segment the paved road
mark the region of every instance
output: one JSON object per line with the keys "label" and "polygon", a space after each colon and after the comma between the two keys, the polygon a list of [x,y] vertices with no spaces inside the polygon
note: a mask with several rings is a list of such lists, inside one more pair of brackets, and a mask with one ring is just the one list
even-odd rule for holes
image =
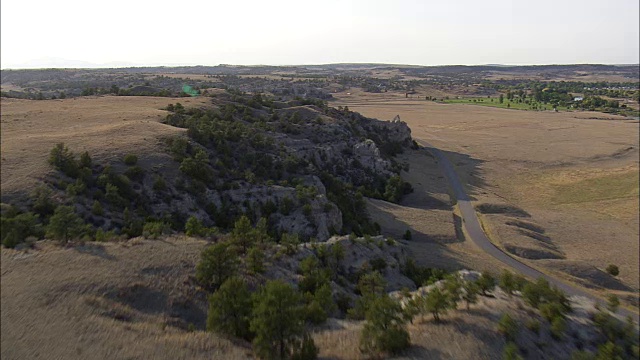
{"label": "paved road", "polygon": [[[447,178],[456,198],[466,232],[473,242],[484,251],[490,255],[513,269],[528,278],[535,279],[542,277],[558,288],[565,292],[569,296],[579,296],[586,297],[594,301],[604,304],[602,299],[584,291],[578,287],[571,285],[551,276],[541,272],[521,262],[510,256],[492,244],[484,232],[480,224],[474,207],[466,193],[457,175],[453,166],[443,152],[423,141],[418,141],[428,149],[437,159],[440,166]],[[618,314],[624,317],[631,315],[638,323],[638,314],[628,310],[620,308]]]}

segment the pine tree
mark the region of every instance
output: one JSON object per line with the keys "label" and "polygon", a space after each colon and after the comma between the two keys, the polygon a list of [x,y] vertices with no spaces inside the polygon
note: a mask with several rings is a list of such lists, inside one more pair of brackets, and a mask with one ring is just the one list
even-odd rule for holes
{"label": "pine tree", "polygon": [[231,277],[225,281],[217,291],[209,297],[209,311],[207,319],[207,330],[250,340],[251,334],[249,327],[249,323],[252,305],[251,296],[246,284],[242,279],[235,277]]}
{"label": "pine tree", "polygon": [[268,281],[262,290],[253,295],[254,304],[250,326],[251,331],[256,335],[253,341],[254,349],[257,355],[264,359],[284,359],[290,357],[299,341],[304,329],[304,309],[300,293],[291,286],[279,280]]}

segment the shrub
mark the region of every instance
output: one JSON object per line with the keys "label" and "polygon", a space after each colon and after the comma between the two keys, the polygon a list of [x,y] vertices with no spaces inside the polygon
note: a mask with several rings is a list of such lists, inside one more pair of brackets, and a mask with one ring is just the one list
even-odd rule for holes
{"label": "shrub", "polygon": [[608,273],[613,276],[618,276],[619,274],[619,270],[618,266],[614,265],[615,264],[611,264],[607,266],[606,271]]}
{"label": "shrub", "polygon": [[607,309],[613,313],[614,313],[618,310],[620,303],[619,299],[616,295],[612,294],[611,294],[607,296]]}
{"label": "shrub", "polygon": [[518,346],[513,342],[508,342],[505,346],[503,350],[503,359],[506,360],[522,360],[522,358],[518,353]]}
{"label": "shrub", "polygon": [[407,229],[403,236],[403,239],[408,241],[412,240],[412,232],[408,229]]}
{"label": "shrub", "polygon": [[138,161],[138,157],[136,155],[132,154],[128,154],[124,156],[123,161],[126,165],[131,166],[136,165]]}
{"label": "shrub", "polygon": [[518,332],[518,325],[514,319],[508,314],[504,313],[502,316],[498,324],[498,332],[504,336],[506,340],[511,341],[515,340],[515,338]]}
{"label": "shrub", "polygon": [[206,233],[206,228],[199,219],[194,216],[190,216],[185,225],[185,234],[188,236],[204,236]]}
{"label": "shrub", "polygon": [[500,277],[499,281],[499,285],[501,289],[509,295],[512,295],[517,286],[513,273],[507,270],[503,270]]}
{"label": "shrub", "polygon": [[536,334],[539,334],[540,330],[540,322],[534,319],[529,319],[526,323],[525,325],[527,329],[528,329]]}
{"label": "shrub", "polygon": [[487,295],[487,291],[489,291],[493,290],[496,284],[496,282],[492,275],[487,272],[482,272],[481,276],[478,278],[477,283],[482,294],[486,296]]}
{"label": "shrub", "polygon": [[145,238],[156,239],[166,232],[169,228],[168,224],[160,221],[150,221],[145,223],[143,227],[142,233]]}
{"label": "shrub", "polygon": [[166,182],[165,181],[161,176],[157,176],[153,184],[153,190],[157,192],[161,192],[166,190],[167,188]]}
{"label": "shrub", "polygon": [[560,316],[557,316],[552,320],[550,330],[551,334],[554,339],[559,340],[561,339],[566,329],[566,322],[564,318]]}
{"label": "shrub", "polygon": [[48,162],[57,169],[61,171],[66,175],[75,179],[78,175],[78,170],[79,170],[77,161],[75,160],[75,156],[68,148],[64,143],[58,143],[50,152]]}
{"label": "shrub", "polygon": [[369,263],[373,271],[377,271],[381,273],[385,272],[387,267],[387,263],[384,259],[380,257],[376,257],[376,258],[370,260]]}
{"label": "shrub", "polygon": [[292,360],[316,360],[319,352],[318,348],[315,344],[312,338],[309,334],[305,332],[302,340],[299,347],[294,347],[291,357]]}
{"label": "shrub", "polygon": [[475,281],[464,281],[462,286],[463,291],[462,298],[466,303],[466,307],[469,311],[470,304],[474,304],[477,302],[478,296],[477,296],[480,290],[479,287]]}

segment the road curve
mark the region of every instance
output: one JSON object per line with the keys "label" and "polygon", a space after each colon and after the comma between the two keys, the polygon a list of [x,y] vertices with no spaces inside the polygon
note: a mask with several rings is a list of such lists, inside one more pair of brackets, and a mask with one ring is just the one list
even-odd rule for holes
{"label": "road curve", "polygon": [[[455,171],[454,167],[442,151],[434,147],[423,141],[418,141],[430,152],[435,156],[441,169],[447,178],[452,189],[461,213],[461,217],[467,234],[478,247],[496,259],[505,264],[517,272],[531,279],[544,278],[551,284],[562,290],[569,296],[579,296],[588,298],[603,305],[602,299],[579,288],[537,270],[521,262],[505,253],[497,247],[489,240],[481,226],[474,207],[466,193],[462,184]],[[618,315],[625,317],[630,315],[638,323],[638,314],[623,308],[618,309]]]}

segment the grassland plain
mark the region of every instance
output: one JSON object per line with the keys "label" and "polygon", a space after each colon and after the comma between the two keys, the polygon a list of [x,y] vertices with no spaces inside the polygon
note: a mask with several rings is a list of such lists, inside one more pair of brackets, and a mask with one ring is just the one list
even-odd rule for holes
{"label": "grassland plain", "polygon": [[[425,141],[448,152],[475,203],[504,204],[523,209],[530,216],[529,220],[544,229],[544,234],[565,258],[553,261],[578,263],[596,267],[599,276],[606,266],[612,263],[621,267],[619,279],[628,289],[627,295],[637,304],[639,233],[638,210],[638,121],[614,115],[590,112],[517,111],[462,104],[440,104],[429,101],[404,98],[403,94],[374,94],[350,90],[344,93],[333,94],[338,99],[330,104],[334,106],[346,106],[365,115],[382,119],[392,119],[396,114],[409,124],[414,138]],[[525,243],[532,238],[516,231],[506,222],[513,222],[513,216],[485,216],[489,227],[496,228],[497,242]],[[591,282],[588,274],[584,280],[576,276],[586,273],[563,268],[562,276],[583,284]],[[523,260],[537,266],[548,266],[550,261]],[[556,271],[558,267],[549,266],[547,270]]]}
{"label": "grassland plain", "polygon": [[159,123],[169,113],[161,109],[170,103],[180,102],[187,107],[207,103],[208,99],[204,97],[195,98],[122,97],[106,96],[37,101],[2,98],[0,104],[2,108],[2,116],[0,124],[2,135],[1,151],[2,157],[1,189],[3,197],[15,192],[30,188],[40,179],[52,170],[47,161],[48,153],[56,143],[64,142],[78,153],[86,151],[100,161],[108,161],[119,158],[128,153],[162,153],[165,145],[160,142],[163,137],[174,135],[185,130]]}

